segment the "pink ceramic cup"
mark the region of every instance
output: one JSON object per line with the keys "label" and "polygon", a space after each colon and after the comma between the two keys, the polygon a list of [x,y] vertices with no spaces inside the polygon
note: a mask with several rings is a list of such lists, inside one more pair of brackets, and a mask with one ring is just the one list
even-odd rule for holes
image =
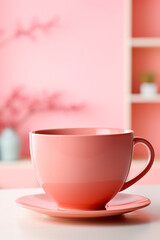
{"label": "pink ceramic cup", "polygon": [[[91,210],[92,209],[101,209],[119,192],[129,187],[141,178],[148,172],[152,165],[154,160],[154,151],[152,146],[147,140],[138,137],[134,137],[134,132],[131,130],[96,128],[71,128],[69,129],[56,129],[35,131],[30,133],[30,146],[31,156],[37,177],[40,184],[48,196],[56,202],[60,208],[77,209]],[[130,168],[132,157],[133,146],[137,143],[141,143],[145,144],[149,151],[149,158],[146,167],[137,176],[130,180],[126,181]]]}

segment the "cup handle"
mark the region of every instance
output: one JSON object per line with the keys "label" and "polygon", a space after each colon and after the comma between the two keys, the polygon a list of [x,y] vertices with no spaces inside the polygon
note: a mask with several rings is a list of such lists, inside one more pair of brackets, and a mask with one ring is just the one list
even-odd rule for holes
{"label": "cup handle", "polygon": [[154,150],[151,144],[146,139],[138,137],[134,137],[133,141],[133,145],[134,147],[137,143],[141,143],[143,144],[147,147],[149,155],[147,164],[146,165],[142,171],[136,176],[132,179],[124,183],[124,184],[120,190],[121,191],[122,191],[129,187],[142,178],[150,169],[151,168],[154,161],[154,157],[155,155]]}

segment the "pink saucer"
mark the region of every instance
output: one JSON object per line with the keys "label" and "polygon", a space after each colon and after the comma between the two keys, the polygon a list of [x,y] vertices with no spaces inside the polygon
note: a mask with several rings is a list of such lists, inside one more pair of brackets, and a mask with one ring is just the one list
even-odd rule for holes
{"label": "pink saucer", "polygon": [[49,199],[45,193],[43,194],[37,194],[25,196],[18,198],[16,201],[17,204],[22,207],[38,212],[54,218],[77,219],[92,218],[107,217],[116,215],[120,215],[126,213],[131,212],[149,205],[151,201],[147,198],[139,195],[128,194],[122,193],[118,193],[106,206],[104,210],[80,210],[62,209],[58,208],[58,206],[54,202]]}

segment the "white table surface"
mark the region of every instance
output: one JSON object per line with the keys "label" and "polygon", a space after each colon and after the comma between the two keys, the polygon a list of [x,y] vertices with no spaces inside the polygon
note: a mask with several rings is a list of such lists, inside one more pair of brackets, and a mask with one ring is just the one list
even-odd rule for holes
{"label": "white table surface", "polygon": [[63,239],[70,240],[74,239],[85,240],[96,239],[101,240],[105,239],[132,240],[132,239],[139,240],[156,240],[160,239],[160,185],[155,186],[135,186],[123,192],[139,194],[150,198],[152,202],[150,206],[121,216],[100,220],[87,220],[83,221],[77,220],[69,220],[53,219],[41,214],[20,207],[15,204],[15,199],[24,195],[42,192],[42,189],[22,189],[0,190],[0,239],[5,240],[13,239],[20,240],[30,239],[28,240],[36,239],[40,240],[44,239],[46,240],[50,239],[59,240]]}

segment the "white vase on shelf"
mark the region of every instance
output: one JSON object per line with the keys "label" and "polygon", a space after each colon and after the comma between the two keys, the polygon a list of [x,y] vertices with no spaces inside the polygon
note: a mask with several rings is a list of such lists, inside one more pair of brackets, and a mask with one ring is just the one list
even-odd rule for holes
{"label": "white vase on shelf", "polygon": [[147,97],[151,97],[155,96],[158,92],[157,85],[155,83],[151,82],[145,82],[141,84],[140,87],[140,93],[145,96]]}
{"label": "white vase on shelf", "polygon": [[12,161],[17,160],[19,159],[20,147],[20,142],[19,138],[14,129],[10,128],[5,128],[2,133],[1,136],[0,146],[1,150],[1,159],[4,161],[8,161],[8,162]]}

